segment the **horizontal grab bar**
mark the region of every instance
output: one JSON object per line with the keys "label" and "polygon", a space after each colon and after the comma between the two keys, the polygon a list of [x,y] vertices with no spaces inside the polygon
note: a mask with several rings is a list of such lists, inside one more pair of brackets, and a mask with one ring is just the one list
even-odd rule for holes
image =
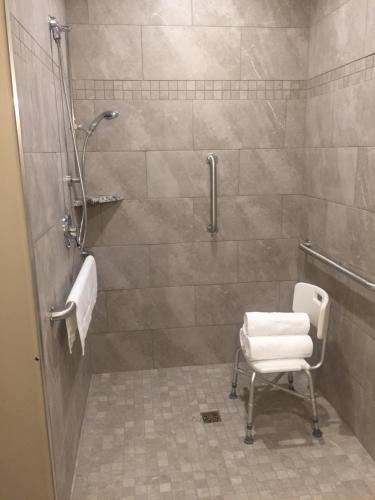
{"label": "horizontal grab bar", "polygon": [[68,302],[65,308],[65,309],[58,311],[54,311],[53,307],[52,309],[51,307],[49,314],[48,312],[48,316],[51,322],[52,322],[56,320],[61,320],[65,319],[69,317],[74,313],[76,309],[76,305],[75,302]]}
{"label": "horizontal grab bar", "polygon": [[300,244],[299,248],[307,254],[314,257],[324,263],[334,268],[334,269],[351,278],[362,285],[366,288],[372,291],[375,291],[375,283],[370,281],[354,272],[350,270],[326,256],[312,249],[310,241],[305,242]]}

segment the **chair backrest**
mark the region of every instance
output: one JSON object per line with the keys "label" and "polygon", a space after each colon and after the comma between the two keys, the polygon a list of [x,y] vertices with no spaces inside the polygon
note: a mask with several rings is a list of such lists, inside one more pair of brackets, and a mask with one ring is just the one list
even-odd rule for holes
{"label": "chair backrest", "polygon": [[319,287],[308,283],[300,282],[295,285],[293,301],[293,312],[304,312],[308,314],[310,321],[317,329],[317,337],[323,340],[326,336],[328,324],[330,304],[329,296],[326,291]]}

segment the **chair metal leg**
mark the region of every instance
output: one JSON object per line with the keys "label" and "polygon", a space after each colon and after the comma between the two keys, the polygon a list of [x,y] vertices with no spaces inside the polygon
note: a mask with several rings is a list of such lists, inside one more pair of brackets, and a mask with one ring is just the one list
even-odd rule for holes
{"label": "chair metal leg", "polygon": [[317,438],[318,438],[322,437],[322,433],[319,427],[319,421],[317,409],[316,398],[315,399],[314,385],[312,375],[310,371],[309,370],[305,370],[308,379],[310,392],[310,396],[312,405],[313,419],[313,430],[312,435]]}
{"label": "chair metal leg", "polygon": [[254,390],[255,386],[256,372],[253,372],[250,379],[249,388],[249,396],[248,411],[248,415],[246,429],[246,435],[244,441],[244,443],[249,445],[254,443],[253,432],[253,424],[254,402]]}
{"label": "chair metal leg", "polygon": [[233,400],[238,398],[236,390],[238,381],[238,371],[239,359],[241,348],[242,347],[238,347],[235,354],[235,359],[233,368],[232,383],[232,388],[229,397],[229,398]]}
{"label": "chair metal leg", "polygon": [[288,372],[288,384],[289,390],[294,390],[294,377],[293,372]]}

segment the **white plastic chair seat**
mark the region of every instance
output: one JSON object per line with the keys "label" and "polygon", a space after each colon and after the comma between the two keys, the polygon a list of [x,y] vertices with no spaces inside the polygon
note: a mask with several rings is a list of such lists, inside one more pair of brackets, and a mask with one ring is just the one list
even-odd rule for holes
{"label": "white plastic chair seat", "polygon": [[291,372],[304,370],[310,368],[309,363],[305,359],[301,358],[296,358],[294,359],[279,359],[269,360],[253,361],[249,363],[250,367],[256,372],[261,373],[272,373]]}

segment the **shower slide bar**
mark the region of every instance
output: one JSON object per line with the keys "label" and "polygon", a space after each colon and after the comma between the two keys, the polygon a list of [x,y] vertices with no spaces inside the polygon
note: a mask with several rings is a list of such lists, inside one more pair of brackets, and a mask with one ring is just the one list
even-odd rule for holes
{"label": "shower slide bar", "polygon": [[210,168],[210,222],[207,227],[207,231],[213,235],[218,232],[217,217],[217,164],[218,160],[216,154],[212,153],[207,156],[207,162]]}
{"label": "shower slide bar", "polygon": [[67,318],[71,316],[75,311],[76,310],[76,306],[75,302],[68,302],[65,308],[59,311],[55,311],[53,310],[55,309],[51,308],[48,314],[48,316],[51,322],[58,320],[62,320]]}
{"label": "shower slide bar", "polygon": [[328,257],[312,249],[311,242],[307,240],[299,245],[299,248],[308,255],[309,255],[326,264],[345,275],[351,278],[355,281],[371,291],[375,291],[375,283],[370,281],[331,259]]}

